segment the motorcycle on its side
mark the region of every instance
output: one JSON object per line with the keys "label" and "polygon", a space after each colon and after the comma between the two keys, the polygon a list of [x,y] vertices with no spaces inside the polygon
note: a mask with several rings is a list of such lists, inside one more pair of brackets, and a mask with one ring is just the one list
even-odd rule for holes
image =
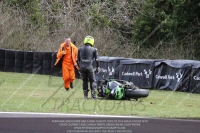
{"label": "motorcycle on its side", "polygon": [[138,100],[138,98],[143,98],[148,96],[149,95],[149,91],[148,90],[139,88],[132,83],[124,80],[112,79],[101,79],[97,81],[97,85],[98,97],[102,97],[108,99],[113,99],[117,100],[128,99],[126,100],[134,99]]}

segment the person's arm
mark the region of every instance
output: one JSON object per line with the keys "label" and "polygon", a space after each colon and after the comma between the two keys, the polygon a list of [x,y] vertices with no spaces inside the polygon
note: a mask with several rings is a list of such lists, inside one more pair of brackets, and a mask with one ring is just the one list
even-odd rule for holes
{"label": "person's arm", "polygon": [[78,49],[77,60],[76,61],[79,68],[80,68],[80,63],[79,65],[80,61],[80,49]]}
{"label": "person's arm", "polygon": [[78,49],[74,44],[75,48],[75,59],[77,59],[78,55]]}
{"label": "person's arm", "polygon": [[65,53],[66,55],[66,50],[65,52],[64,47],[60,46],[60,47],[57,53],[57,58],[61,58]]}
{"label": "person's arm", "polygon": [[56,58],[57,57],[55,64],[54,62],[54,65],[55,67],[60,60],[65,53],[66,55],[66,51],[64,51],[64,47],[61,47],[61,45],[58,51],[57,52]]}
{"label": "person's arm", "polygon": [[77,63],[78,53],[78,48],[72,43],[71,42],[71,46],[73,50],[73,52],[72,59],[73,57],[74,67],[78,70],[79,70],[78,61]]}
{"label": "person's arm", "polygon": [[96,66],[98,69],[99,65],[98,52],[99,51],[95,48],[95,49],[94,57],[96,62]]}
{"label": "person's arm", "polygon": [[95,48],[94,56],[96,64],[96,73],[99,73],[100,69],[99,71],[99,63],[98,54],[98,50]]}

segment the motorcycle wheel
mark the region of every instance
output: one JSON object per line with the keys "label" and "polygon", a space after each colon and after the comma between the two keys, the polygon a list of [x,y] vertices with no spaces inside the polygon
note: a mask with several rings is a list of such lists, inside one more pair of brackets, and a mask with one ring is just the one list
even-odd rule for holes
{"label": "motorcycle wheel", "polygon": [[130,98],[139,99],[137,98],[147,97],[149,95],[149,91],[145,89],[126,89],[125,92],[125,97]]}

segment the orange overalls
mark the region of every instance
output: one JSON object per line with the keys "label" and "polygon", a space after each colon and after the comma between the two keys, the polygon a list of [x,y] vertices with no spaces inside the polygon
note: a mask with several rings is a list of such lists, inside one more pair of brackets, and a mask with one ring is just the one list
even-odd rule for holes
{"label": "orange overalls", "polygon": [[[75,79],[75,71],[74,66],[77,66],[76,60],[78,52],[78,48],[73,44],[71,43],[67,49],[66,44],[65,42],[60,45],[60,48],[57,53],[57,59],[55,64],[54,65],[54,66],[59,62],[62,57],[63,57],[62,64],[62,75],[64,83],[65,90],[66,88],[70,88],[70,83],[72,83]],[[62,55],[62,50],[65,50],[66,52],[66,54],[64,55]]]}

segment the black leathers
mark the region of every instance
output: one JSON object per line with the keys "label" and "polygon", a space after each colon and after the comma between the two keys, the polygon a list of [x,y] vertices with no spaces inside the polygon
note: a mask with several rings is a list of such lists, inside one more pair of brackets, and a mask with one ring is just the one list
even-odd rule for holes
{"label": "black leathers", "polygon": [[[98,57],[98,53],[97,49],[91,46],[86,44],[86,45],[83,46],[78,49],[78,57],[77,61],[81,72],[83,83],[83,90],[85,91],[89,91],[88,86],[88,80],[90,83],[90,87],[92,93],[93,91],[92,95],[93,99],[95,96],[95,92],[94,94],[96,83],[94,71],[95,67],[96,67],[96,70],[99,66]],[[96,66],[94,66],[93,67],[94,63],[96,63]]]}

